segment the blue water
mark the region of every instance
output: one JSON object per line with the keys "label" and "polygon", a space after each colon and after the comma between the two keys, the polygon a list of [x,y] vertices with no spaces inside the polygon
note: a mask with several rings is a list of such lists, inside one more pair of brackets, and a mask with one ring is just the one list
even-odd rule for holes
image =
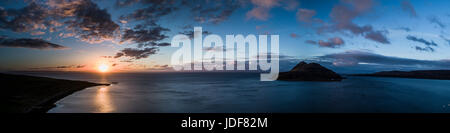
{"label": "blue water", "polygon": [[257,112],[261,113],[268,112],[333,113],[427,113],[450,112],[450,80],[437,80],[394,78],[364,77],[349,77],[341,82],[293,82],[283,81],[263,82],[259,81],[259,74],[255,73],[120,73],[103,75],[88,73],[30,73],[34,75],[67,79],[97,82],[119,82],[110,86],[91,87],[68,96],[57,102],[57,106],[48,112],[53,113],[80,112],[124,112],[128,113],[139,112],[174,113],[200,113],[205,112],[210,113],[214,112],[223,113],[237,112],[250,113]]}

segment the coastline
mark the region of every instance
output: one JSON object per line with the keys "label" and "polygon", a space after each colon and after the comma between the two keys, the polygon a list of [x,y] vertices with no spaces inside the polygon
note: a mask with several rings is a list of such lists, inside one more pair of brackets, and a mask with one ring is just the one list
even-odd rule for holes
{"label": "coastline", "polygon": [[59,100],[78,91],[82,90],[89,87],[98,86],[109,85],[111,84],[105,84],[95,83],[84,81],[79,81],[59,79],[32,76],[18,75],[0,73],[0,82],[4,89],[1,91],[5,91],[0,96],[5,99],[0,101],[4,106],[5,109],[0,112],[15,113],[45,113],[52,108],[56,106],[55,103]]}

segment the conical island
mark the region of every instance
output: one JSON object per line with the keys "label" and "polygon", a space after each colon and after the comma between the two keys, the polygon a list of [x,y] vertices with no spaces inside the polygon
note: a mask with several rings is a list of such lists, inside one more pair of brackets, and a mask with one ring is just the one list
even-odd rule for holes
{"label": "conical island", "polygon": [[297,81],[341,81],[343,78],[338,74],[333,71],[326,68],[316,63],[312,63],[300,62],[300,63],[296,65],[293,69],[287,72],[283,72],[279,73],[279,75],[278,80]]}

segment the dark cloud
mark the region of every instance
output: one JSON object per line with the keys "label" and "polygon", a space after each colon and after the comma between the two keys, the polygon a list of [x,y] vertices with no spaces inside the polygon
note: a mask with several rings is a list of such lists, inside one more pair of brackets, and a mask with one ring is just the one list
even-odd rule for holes
{"label": "dark cloud", "polygon": [[147,69],[150,70],[173,70],[173,68],[168,65],[155,65],[149,68]]}
{"label": "dark cloud", "polygon": [[310,44],[317,44],[317,42],[312,40],[306,40],[305,43]]}
{"label": "dark cloud", "polygon": [[119,58],[125,55],[124,53],[120,52],[119,53],[115,53],[117,54],[113,57],[115,58]]}
{"label": "dark cloud", "polygon": [[410,32],[412,30],[410,28],[406,27],[400,27],[396,29],[401,30],[402,30],[406,32]]}
{"label": "dark cloud", "polygon": [[139,6],[143,6],[144,8],[137,9],[135,10],[131,13],[126,15],[122,15],[119,19],[130,21],[143,21],[148,24],[152,24],[157,22],[161,17],[169,14],[177,10],[179,5],[179,2],[175,0],[128,0],[122,1],[124,0],[120,0],[115,4],[119,3],[119,7],[122,6],[128,6],[134,4],[139,4]]}
{"label": "dark cloud", "polygon": [[30,68],[31,69],[41,69],[45,70],[58,69],[69,69],[73,68],[78,69],[84,68],[87,66],[85,65],[63,65],[59,66],[51,67],[46,67]]}
{"label": "dark cloud", "polygon": [[29,4],[21,9],[8,9],[0,8],[0,28],[2,29],[6,29],[11,30],[15,32],[27,32],[41,28],[43,29],[47,27],[49,22],[45,19],[48,17],[48,13],[46,9],[34,2],[32,2]]}
{"label": "dark cloud", "polygon": [[[138,24],[132,29],[127,29],[123,31],[121,42],[130,41],[137,44],[138,48],[144,48],[144,50],[132,49],[125,49],[118,53],[117,53],[115,57],[127,56],[134,57],[139,57],[137,59],[148,57],[148,55],[155,54],[150,51],[156,52],[159,49],[156,47],[170,46],[170,43],[163,42],[163,40],[169,37],[164,33],[170,30],[169,29],[162,27],[158,24],[161,17],[166,16],[177,11],[181,11],[178,9],[188,9],[190,14],[193,15],[194,21],[201,22],[201,23],[206,22],[216,24],[225,20],[241,5],[239,0],[214,1],[206,0],[191,1],[185,0],[180,1],[174,0],[117,0],[115,5],[118,8],[139,4],[142,8],[137,9],[128,14],[120,16],[120,20]],[[192,38],[194,35],[193,31],[179,32],[187,35]],[[203,34],[211,34],[207,31],[203,31]],[[128,53],[138,53],[140,54],[126,54]],[[146,55],[144,56],[135,56],[137,55]],[[148,49],[144,47],[152,47]]]}
{"label": "dark cloud", "polygon": [[377,54],[369,52],[361,51],[348,51],[342,53],[330,54],[322,56],[316,57],[320,60],[324,62],[332,62],[334,66],[351,66],[367,64],[372,65],[379,65],[387,67],[396,68],[404,68],[404,67],[417,69],[426,68],[435,68],[433,69],[448,68],[450,65],[450,60],[421,60],[404,58],[387,56]]}
{"label": "dark cloud", "polygon": [[101,56],[101,58],[113,58],[113,56]]}
{"label": "dark cloud", "polygon": [[217,24],[224,21],[228,19],[235,10],[241,6],[242,1],[238,0],[213,1],[207,0],[198,0],[194,1],[184,0],[179,1],[177,0],[117,0],[115,5],[118,7],[124,7],[129,6],[135,4],[140,4],[140,6],[144,6],[144,8],[138,9],[130,14],[121,16],[121,19],[126,20],[130,20],[145,21],[150,24],[155,23],[163,16],[167,15],[176,11],[182,8],[186,8],[190,10],[193,16],[194,20],[201,23],[206,22]]}
{"label": "dark cloud", "polygon": [[[211,1],[205,0],[207,1],[198,0],[200,1],[193,1],[195,2],[190,1],[188,2],[186,1],[182,4],[190,6],[188,7],[190,7],[195,19],[195,21],[203,23],[203,22],[207,22],[215,24],[221,23],[229,18],[235,10],[241,6],[241,4],[239,0],[227,0],[219,2]],[[212,4],[214,6],[207,6],[208,4]]]}
{"label": "dark cloud", "polygon": [[132,63],[134,61],[130,60],[123,60],[119,62],[129,63]]}
{"label": "dark cloud", "polygon": [[[130,41],[134,41],[132,42],[138,43],[138,47],[157,46],[161,44],[157,42],[167,38],[169,37],[165,35],[162,33],[170,30],[159,26],[150,26],[152,27],[139,25],[132,29],[128,29],[124,31],[121,42]],[[164,45],[165,44],[161,45],[164,46]]]}
{"label": "dark cloud", "polygon": [[47,30],[50,32],[54,32],[59,27],[65,25],[63,29],[69,32],[76,33],[76,35],[84,41],[91,42],[97,42],[110,39],[113,39],[119,30],[119,26],[111,20],[110,14],[105,9],[101,9],[94,3],[90,0],[62,1],[64,0],[50,0],[43,2],[36,2],[32,1],[22,9],[0,9],[0,28],[10,30],[16,32],[30,32],[34,35],[40,35],[46,32],[42,32]]}
{"label": "dark cloud", "polygon": [[158,50],[158,48],[152,47],[153,48],[138,49],[130,48],[126,48],[122,50],[113,57],[115,58],[119,58],[124,56],[125,57],[129,57],[136,60],[149,57],[151,55],[156,54],[156,53]]}
{"label": "dark cloud", "polygon": [[[201,32],[194,33],[194,31],[190,30],[191,31],[187,31],[179,32],[179,34],[183,34],[188,36],[190,39],[194,38],[195,33],[196,34],[199,35],[200,33]],[[206,35],[213,34],[211,32],[207,31],[202,31],[202,35],[204,36]]]}
{"label": "dark cloud", "polygon": [[437,25],[441,28],[445,28],[447,26],[441,22],[436,16],[431,16],[427,18],[429,19],[428,20],[432,23],[436,24]]}
{"label": "dark cloud", "polygon": [[371,40],[381,43],[386,44],[390,44],[390,43],[389,39],[388,41],[384,34],[387,32],[385,31],[372,31],[367,33],[366,32],[365,38]]}
{"label": "dark cloud", "polygon": [[129,6],[136,3],[140,1],[141,0],[116,0],[115,5],[116,8],[120,8],[124,7]]}
{"label": "dark cloud", "polygon": [[49,42],[41,39],[20,38],[16,39],[8,38],[4,37],[0,37],[0,46],[5,47],[15,47],[26,48],[39,49],[43,50],[44,49],[66,49],[67,47]]}
{"label": "dark cloud", "polygon": [[431,46],[424,47],[416,46],[415,49],[419,51],[430,52],[434,52],[435,51],[434,48],[430,47]]}
{"label": "dark cloud", "polygon": [[49,12],[53,15],[64,20],[64,24],[66,24],[68,29],[75,33],[78,36],[85,41],[92,42],[101,42],[101,41],[114,39],[116,34],[118,34],[119,27],[116,23],[111,20],[111,16],[106,9],[100,9],[97,4],[96,4],[90,0],[80,0],[76,1],[54,1],[49,4],[52,10]]}
{"label": "dark cloud", "polygon": [[317,44],[321,47],[336,48],[341,46],[344,45],[345,42],[340,38],[339,37],[335,37],[333,38],[329,38],[328,41],[319,40],[318,42],[309,40],[306,41],[306,43],[311,44],[315,44],[313,45]]}
{"label": "dark cloud", "polygon": [[220,51],[224,51],[223,47],[215,46],[217,47],[205,47],[204,46],[203,51],[212,51],[216,52]]}
{"label": "dark cloud", "polygon": [[409,0],[403,0],[401,4],[401,6],[404,11],[409,13],[411,17],[416,17],[418,16],[415,10],[413,5],[411,4]]}
{"label": "dark cloud", "polygon": [[406,38],[406,39],[417,42],[424,44],[427,46],[439,46],[433,41],[428,41],[422,38],[420,38],[410,35],[409,34]]}

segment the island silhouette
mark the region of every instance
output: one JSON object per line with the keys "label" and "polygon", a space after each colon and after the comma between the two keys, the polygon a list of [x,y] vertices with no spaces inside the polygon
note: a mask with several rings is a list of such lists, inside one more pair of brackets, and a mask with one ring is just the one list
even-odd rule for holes
{"label": "island silhouette", "polygon": [[330,69],[326,68],[321,65],[317,63],[309,63],[309,64],[303,61],[302,61],[289,71],[287,72],[280,72],[279,75],[278,80],[295,81],[340,81],[344,78],[338,74]]}

